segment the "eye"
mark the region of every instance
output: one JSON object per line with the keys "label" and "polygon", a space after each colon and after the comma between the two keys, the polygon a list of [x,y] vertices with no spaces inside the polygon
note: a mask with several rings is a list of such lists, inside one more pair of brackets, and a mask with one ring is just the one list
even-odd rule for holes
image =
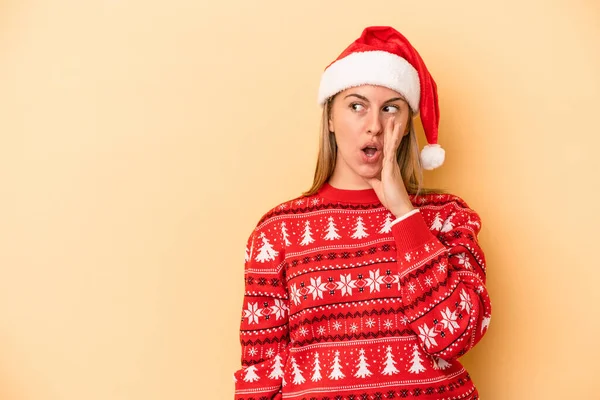
{"label": "eye", "polygon": [[394,113],[399,111],[400,109],[398,106],[394,105],[387,105],[383,107],[384,112]]}
{"label": "eye", "polygon": [[348,106],[354,111],[361,111],[365,108],[364,107],[362,104],[358,103],[352,103]]}

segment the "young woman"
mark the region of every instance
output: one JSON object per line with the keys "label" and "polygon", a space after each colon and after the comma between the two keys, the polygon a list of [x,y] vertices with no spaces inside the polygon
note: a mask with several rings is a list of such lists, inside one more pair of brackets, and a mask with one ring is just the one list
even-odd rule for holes
{"label": "young woman", "polygon": [[[381,399],[404,398],[435,399],[478,399],[477,389],[458,359],[475,345],[488,329],[491,307],[485,284],[485,259],[477,239],[481,226],[480,217],[459,196],[421,189],[422,168],[432,169],[442,164],[445,152],[436,144],[439,115],[436,85],[419,55],[403,35],[389,27],[369,27],[324,71],[319,88],[319,101],[323,108],[323,129],[313,187],[301,196],[277,206],[263,216],[248,239],[245,264],[245,293],[241,326],[242,368],[235,373],[237,400],[292,399]],[[429,145],[419,152],[412,121],[419,113]]]}

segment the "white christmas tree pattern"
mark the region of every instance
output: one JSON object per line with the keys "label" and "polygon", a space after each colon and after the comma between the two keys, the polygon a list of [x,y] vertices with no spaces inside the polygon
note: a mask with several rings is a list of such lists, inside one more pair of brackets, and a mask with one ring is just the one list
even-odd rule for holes
{"label": "white christmas tree pattern", "polygon": [[360,349],[359,354],[359,362],[357,365],[358,369],[354,375],[355,377],[360,378],[364,378],[372,375],[372,372],[367,368],[370,366],[367,362],[364,349]]}
{"label": "white christmas tree pattern", "polygon": [[484,316],[482,320],[481,327],[481,333],[483,333],[484,329],[488,328],[491,320],[491,317],[489,316]]}
{"label": "white christmas tree pattern", "polygon": [[292,372],[294,377],[293,378],[293,383],[297,385],[301,384],[305,382],[305,378],[302,376],[302,372],[296,362],[295,358],[291,357]]}
{"label": "white christmas tree pattern", "polygon": [[291,242],[289,240],[289,236],[287,232],[286,225],[285,221],[283,221],[281,225],[281,230],[285,245],[288,246],[292,245],[291,244]]}
{"label": "white christmas tree pattern", "polygon": [[437,370],[444,370],[452,366],[451,365],[451,364],[444,360],[438,357],[433,357],[433,368]]}
{"label": "white christmas tree pattern", "polygon": [[274,359],[274,362],[272,368],[273,368],[269,376],[270,379],[279,379],[283,378],[284,373],[282,368],[283,366],[281,355],[277,354]]}
{"label": "white christmas tree pattern", "polygon": [[387,233],[391,232],[392,228],[391,223],[393,222],[392,219],[392,214],[390,213],[388,213],[384,222],[379,232],[380,234]]}
{"label": "white christmas tree pattern", "polygon": [[272,245],[271,245],[264,232],[262,232],[260,236],[263,242],[263,243],[255,259],[257,261],[263,263],[269,261],[273,261],[278,254],[278,251],[274,250]]}
{"label": "white christmas tree pattern", "polygon": [[244,378],[243,378],[245,382],[254,382],[259,380],[260,378],[256,373],[257,367],[253,365],[248,367],[247,367],[245,371],[246,372]]}
{"label": "white christmas tree pattern", "polygon": [[313,374],[311,378],[311,381],[316,382],[322,379],[322,377],[320,371],[321,369],[319,359],[319,353],[315,351],[314,361]]}
{"label": "white christmas tree pattern", "polygon": [[413,357],[411,361],[411,367],[409,368],[409,372],[414,373],[420,373],[424,371],[425,371],[425,369],[422,363],[423,359],[421,359],[417,345],[413,345]]}
{"label": "white christmas tree pattern", "polygon": [[355,239],[361,239],[369,236],[370,235],[366,232],[362,217],[358,216],[360,217],[357,217],[357,221],[355,226],[353,235],[351,237]]}
{"label": "white christmas tree pattern", "polygon": [[335,351],[334,355],[334,359],[331,372],[329,376],[329,379],[337,380],[345,377],[341,369],[341,366],[339,356],[340,355],[339,351]]}
{"label": "white christmas tree pattern", "polygon": [[454,216],[454,214],[453,214],[448,217],[448,218],[444,223],[444,224],[441,230],[441,233],[446,233],[450,231],[454,228],[454,223],[453,225],[452,219]]}
{"label": "white christmas tree pattern", "polygon": [[479,227],[481,226],[479,222],[475,221],[471,221],[469,218],[467,221],[468,224],[476,226],[477,228],[481,228]]}
{"label": "white christmas tree pattern", "polygon": [[337,230],[333,217],[330,216],[328,219],[328,227],[326,231],[327,233],[324,237],[325,240],[333,240],[341,238],[341,237],[337,232]]}
{"label": "white christmas tree pattern", "polygon": [[300,244],[300,245],[305,246],[314,242],[314,239],[312,238],[312,234],[310,226],[310,222],[307,220],[305,224],[304,234],[303,235],[303,239]]}
{"label": "white christmas tree pattern", "polygon": [[392,351],[392,347],[387,345],[386,350],[386,359],[384,363],[384,368],[382,372],[383,375],[390,375],[395,374],[399,372],[395,365],[396,363],[393,357]]}
{"label": "white christmas tree pattern", "polygon": [[430,228],[432,230],[441,230],[443,226],[443,222],[439,212],[435,214],[434,220]]}

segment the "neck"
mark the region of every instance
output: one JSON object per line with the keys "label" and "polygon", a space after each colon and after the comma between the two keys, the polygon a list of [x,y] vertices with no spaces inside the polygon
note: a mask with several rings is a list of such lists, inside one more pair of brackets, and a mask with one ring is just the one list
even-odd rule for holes
{"label": "neck", "polygon": [[[342,167],[342,163],[337,162],[332,175],[328,181],[332,186],[340,189],[349,190],[363,190],[372,189],[372,186],[361,176],[349,170]],[[378,178],[380,179],[380,174],[378,174]]]}

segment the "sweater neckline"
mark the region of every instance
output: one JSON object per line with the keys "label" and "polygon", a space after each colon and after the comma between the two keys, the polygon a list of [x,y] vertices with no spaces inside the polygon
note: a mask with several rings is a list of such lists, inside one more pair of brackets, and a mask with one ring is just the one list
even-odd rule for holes
{"label": "sweater neckline", "polygon": [[334,187],[326,181],[318,192],[320,196],[330,200],[347,203],[381,203],[374,189],[342,189]]}

